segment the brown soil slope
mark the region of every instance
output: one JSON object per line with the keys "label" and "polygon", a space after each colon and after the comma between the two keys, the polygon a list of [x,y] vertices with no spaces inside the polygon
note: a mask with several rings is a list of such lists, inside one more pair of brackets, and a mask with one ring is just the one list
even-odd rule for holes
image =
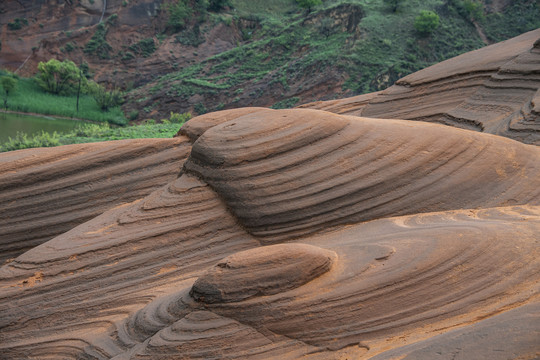
{"label": "brown soil slope", "polygon": [[458,56],[407,76],[396,82],[394,86],[378,93],[363,95],[351,98],[306,104],[300,107],[319,109],[344,114],[377,118],[390,118],[436,122],[458,127],[500,135],[527,143],[540,145],[540,28],[509,40]]}
{"label": "brown soil slope", "polygon": [[[459,346],[491,359],[534,356],[540,350],[533,333],[540,330],[534,319],[538,314],[540,199],[540,148],[504,138],[422,122],[366,119],[313,110],[284,110],[242,109],[192,119],[183,131],[195,142],[178,178],[147,196],[128,205],[115,208],[27,252],[0,268],[0,350],[9,359],[33,357],[40,358],[129,359],[207,359],[212,358],[275,359],[388,358],[419,354],[442,358],[450,360]],[[514,324],[520,331],[505,334],[505,345],[500,346],[501,330]],[[514,308],[519,324],[505,321],[504,314]],[[464,334],[482,338],[482,348],[474,347]]]}
{"label": "brown soil slope", "polygon": [[0,201],[3,205],[0,209],[0,263],[57,236],[113,207],[139,199],[171,181],[176,177],[191,148],[191,144],[184,137],[174,139],[152,139],[128,140],[64,146],[56,148],[28,149],[0,154]]}

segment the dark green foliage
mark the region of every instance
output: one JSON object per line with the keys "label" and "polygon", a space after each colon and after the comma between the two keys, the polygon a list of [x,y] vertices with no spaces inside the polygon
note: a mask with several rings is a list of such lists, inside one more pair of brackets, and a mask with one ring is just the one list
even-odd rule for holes
{"label": "dark green foliage", "polygon": [[298,97],[293,97],[283,100],[280,101],[271,106],[272,109],[285,109],[294,107],[300,100]]}
{"label": "dark green foliage", "polygon": [[13,21],[8,23],[7,25],[9,30],[18,30],[22,28],[23,26],[27,26],[28,24],[28,22],[26,18],[15,18]]}
{"label": "dark green foliage", "polygon": [[437,28],[439,27],[440,23],[440,19],[438,15],[432,11],[426,10],[422,10],[419,15],[415,18],[414,25],[415,29],[422,35],[427,35],[433,32]]}
{"label": "dark green foliage", "polygon": [[73,51],[76,47],[72,42],[68,42],[61,50],[68,53]]}
{"label": "dark green foliage", "polygon": [[112,50],[112,46],[106,41],[106,37],[108,30],[106,24],[102,22],[98,25],[94,34],[90,40],[85,46],[84,51],[86,53],[95,55],[102,59],[108,59],[112,56],[109,55]]}
{"label": "dark green foliage", "polygon": [[169,18],[167,24],[168,27],[172,28],[176,32],[184,29],[189,18],[193,12],[187,1],[188,0],[177,0],[177,2],[169,5],[168,10],[169,14]]}
{"label": "dark green foliage", "polygon": [[321,34],[325,36],[325,38],[327,38],[331,35],[333,31],[334,22],[331,18],[326,17],[321,20],[321,21],[319,25],[319,30]]}
{"label": "dark green foliage", "polygon": [[126,51],[122,57],[122,60],[126,61],[134,59],[136,57],[134,53],[129,51]]}
{"label": "dark green foliage", "polygon": [[123,94],[117,89],[115,89],[108,91],[103,86],[91,81],[88,86],[90,95],[94,98],[96,102],[102,111],[107,111],[111,108],[113,108],[123,103]]}
{"label": "dark green foliage", "polygon": [[194,106],[194,109],[198,115],[200,115],[204,114],[208,112],[208,110],[204,104],[203,103],[199,103]]}
{"label": "dark green foliage", "polygon": [[230,6],[230,1],[228,0],[208,0],[208,2],[207,9],[210,11],[217,12],[223,9],[228,6]]}
{"label": "dark green foliage", "polygon": [[137,119],[139,115],[139,111],[135,110],[131,111],[128,115],[128,119],[131,121],[133,121]]}
{"label": "dark green foliage", "polygon": [[308,10],[310,13],[313,7],[323,4],[321,0],[296,0],[299,6]]}
{"label": "dark green foliage", "polygon": [[486,35],[490,41],[497,42],[504,40],[535,29],[540,28],[540,6],[537,0],[524,0],[522,1],[513,1],[505,10],[505,14],[494,13],[486,15],[484,19],[481,21],[481,25]]}
{"label": "dark green foliage", "polygon": [[106,19],[106,23],[109,25],[115,25],[117,21],[118,17],[117,13],[113,14]]}
{"label": "dark green foliage", "polygon": [[3,92],[4,108],[7,109],[8,107],[8,100],[9,94],[15,91],[17,84],[18,80],[11,76],[1,76],[0,79],[0,85],[2,88]]}
{"label": "dark green foliage", "polygon": [[189,29],[186,29],[179,33],[175,38],[178,43],[189,46],[197,47],[204,42],[204,38],[200,35],[200,29],[198,24],[196,24]]}
{"label": "dark green foliage", "polygon": [[458,14],[464,18],[470,21],[478,21],[484,19],[483,6],[481,2],[477,0],[448,0],[449,5],[458,12]]}
{"label": "dark green foliage", "polygon": [[395,13],[398,9],[400,4],[404,2],[404,0],[384,0],[384,3],[388,5],[390,7],[391,11]]}
{"label": "dark green foliage", "polygon": [[156,49],[156,46],[153,38],[146,38],[133,45],[132,45],[128,48],[135,53],[144,57],[147,57],[154,53]]}

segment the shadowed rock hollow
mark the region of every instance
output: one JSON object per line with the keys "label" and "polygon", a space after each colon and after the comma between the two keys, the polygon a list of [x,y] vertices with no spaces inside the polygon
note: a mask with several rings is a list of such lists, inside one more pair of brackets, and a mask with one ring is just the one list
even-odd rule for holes
{"label": "shadowed rock hollow", "polygon": [[[531,359],[538,356],[540,260],[540,148],[503,137],[426,122],[366,118],[310,109],[276,110],[252,108],[211,113],[188,121],[175,139],[116,142],[24,151],[2,154],[1,195],[13,215],[2,228],[2,249],[11,249],[20,228],[26,226],[36,239],[40,228],[58,236],[33,243],[22,241],[20,247],[34,246],[0,267],[0,357],[51,359],[370,359]],[[88,219],[84,204],[90,204],[95,213]],[[129,182],[134,190],[122,192]],[[66,230],[63,219],[73,225]],[[50,208],[59,213],[47,216]]]}

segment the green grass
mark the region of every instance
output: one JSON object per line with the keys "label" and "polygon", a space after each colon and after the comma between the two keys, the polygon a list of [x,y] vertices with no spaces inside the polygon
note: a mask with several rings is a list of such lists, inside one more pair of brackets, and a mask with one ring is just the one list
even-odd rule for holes
{"label": "green grass", "polygon": [[15,137],[0,145],[0,152],[39,147],[48,147],[71,144],[95,142],[126,139],[147,138],[171,138],[177,133],[182,124],[176,123],[162,123],[158,124],[150,123],[146,124],[122,127],[111,127],[107,124],[84,124],[69,133],[59,134],[55,132],[51,134],[45,132],[32,136],[22,133],[18,133]]}
{"label": "green grass", "polygon": [[[120,107],[116,107],[106,112],[101,111],[93,98],[88,95],[81,95],[79,105],[79,113],[76,112],[76,96],[60,96],[47,93],[38,86],[32,78],[19,78],[16,89],[13,93],[9,95],[8,102],[9,110],[30,113],[35,113],[47,115],[53,115],[71,118],[77,118],[101,122],[107,122],[118,125],[125,125],[127,121]],[[0,85],[0,91],[3,90]]]}

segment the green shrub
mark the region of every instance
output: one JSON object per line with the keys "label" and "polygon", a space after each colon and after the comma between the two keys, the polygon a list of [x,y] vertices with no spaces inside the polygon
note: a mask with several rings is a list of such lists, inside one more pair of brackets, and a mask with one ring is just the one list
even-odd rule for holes
{"label": "green shrub", "polygon": [[182,124],[191,119],[192,116],[191,113],[187,112],[188,113],[177,113],[171,112],[168,120],[170,123],[177,124]]}
{"label": "green shrub", "polygon": [[133,121],[137,119],[139,115],[139,111],[138,110],[135,110],[131,111],[128,115],[128,119],[131,121]]}
{"label": "green shrub", "polygon": [[153,38],[146,38],[130,46],[129,49],[131,50],[137,54],[141,55],[144,57],[148,57],[153,53],[156,51],[156,46]]}
{"label": "green shrub", "polygon": [[94,98],[96,102],[102,111],[106,111],[123,103],[123,94],[117,89],[115,89],[108,91],[102,86],[92,81],[88,85],[89,92]]}
{"label": "green shrub", "polygon": [[404,1],[402,0],[384,0],[384,3],[391,7],[392,12],[397,12],[398,9],[400,4]]}
{"label": "green shrub", "polygon": [[110,59],[110,51],[112,51],[112,47],[106,40],[106,36],[108,29],[104,22],[97,25],[96,31],[92,37],[87,43],[84,48],[84,52],[88,54],[93,54],[97,56],[102,59]]}
{"label": "green shrub", "polygon": [[310,13],[313,7],[323,4],[321,0],[296,0],[299,6],[308,10]]}
{"label": "green shrub", "polygon": [[296,97],[290,97],[292,98],[285,99],[278,102],[271,106],[272,109],[285,109],[294,107],[300,100],[300,98]]}
{"label": "green shrub", "polygon": [[201,115],[207,113],[208,111],[206,107],[203,103],[199,103],[194,106],[194,109],[198,115]]}
{"label": "green shrub", "polygon": [[131,60],[135,58],[136,57],[134,53],[130,51],[126,51],[128,52],[125,52],[121,59],[125,61]]}
{"label": "green shrub", "polygon": [[178,35],[175,38],[177,42],[187,46],[197,47],[204,42],[204,38],[200,36],[200,29],[197,23],[189,29],[184,30]]}
{"label": "green shrub", "polygon": [[168,23],[167,21],[167,26],[171,28],[175,31],[178,31],[184,28],[186,24],[186,22],[192,14],[192,10],[189,6],[186,0],[179,0],[174,4],[170,4],[168,8],[169,16]]}
{"label": "green shrub", "polygon": [[57,95],[66,95],[74,92],[80,76],[80,71],[76,64],[69,60],[65,60],[61,62],[55,59],[51,59],[47,63],[39,62],[38,67],[39,72],[35,78],[38,85],[48,92]]}
{"label": "green shrub", "polygon": [[414,25],[415,29],[422,35],[427,35],[433,32],[440,24],[440,20],[438,15],[432,11],[422,10],[419,15],[415,18]]}
{"label": "green shrub", "polygon": [[17,132],[17,135],[13,138],[9,137],[8,141],[4,143],[0,146],[0,151],[10,151],[24,149],[28,148],[45,147],[57,146],[60,145],[59,137],[58,133],[55,132],[51,134],[43,131],[41,133],[31,136],[24,133]]}
{"label": "green shrub", "polygon": [[68,53],[73,51],[76,47],[72,42],[68,42],[61,50]]}
{"label": "green shrub", "polygon": [[23,26],[27,26],[28,24],[28,22],[26,18],[16,18],[12,21],[14,22],[9,22],[7,25],[10,30],[18,30],[22,28]]}
{"label": "green shrub", "polygon": [[228,0],[208,0],[208,2],[207,9],[210,11],[217,12],[228,6],[230,6],[230,1]]}

